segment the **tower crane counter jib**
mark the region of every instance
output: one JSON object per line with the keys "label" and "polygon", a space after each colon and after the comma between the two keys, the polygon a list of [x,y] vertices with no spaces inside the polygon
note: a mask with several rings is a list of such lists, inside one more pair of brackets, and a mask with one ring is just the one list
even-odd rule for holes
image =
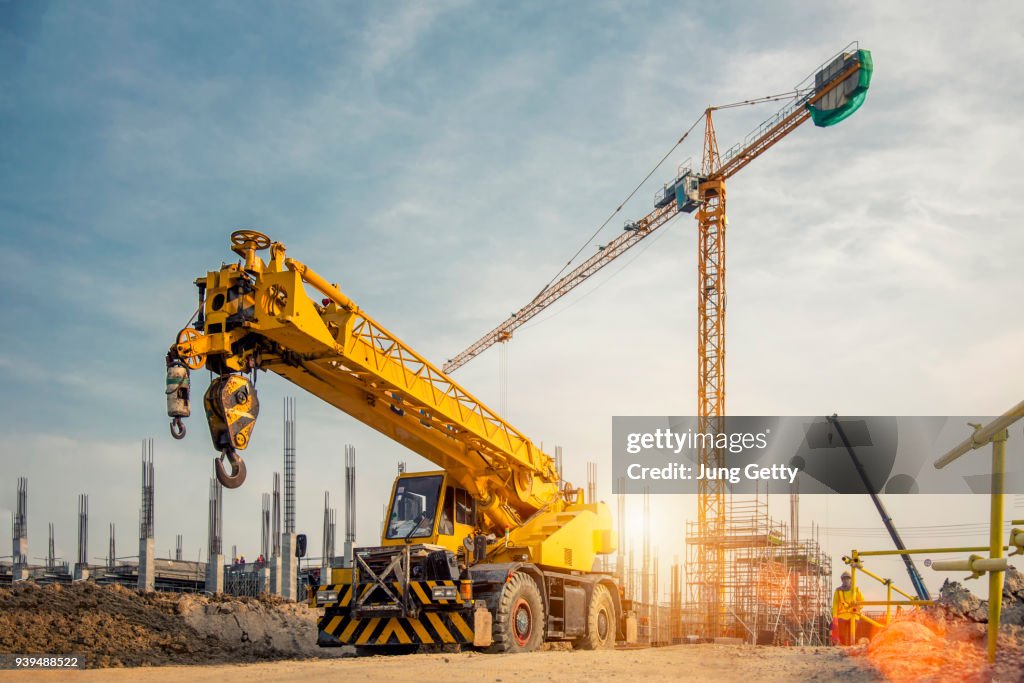
{"label": "tower crane counter jib", "polygon": [[[318,640],[322,646],[357,644],[373,647],[462,643],[511,651],[535,649],[543,640],[568,640],[584,646],[606,647],[622,634],[620,593],[611,576],[593,572],[597,555],[614,552],[616,539],[606,504],[584,499],[583,492],[568,485],[560,489],[554,460],[510,424],[364,312],[338,288],[304,264],[286,256],[285,246],[256,231],[240,230],[231,235],[231,247],[241,258],[196,280],[200,302],[193,324],[181,330],[167,355],[168,414],[175,439],[185,436],[181,419],[189,414],[189,371],[206,367],[214,375],[203,401],[215,449],[217,478],[228,488],[241,486],[247,469],[240,453],[249,445],[260,409],[254,380],[257,371],[272,371],[433,462],[440,471],[402,474],[395,482],[379,548],[356,548],[353,566],[334,569],[317,593],[315,604],[325,607]],[[257,253],[270,249],[267,262]]]}

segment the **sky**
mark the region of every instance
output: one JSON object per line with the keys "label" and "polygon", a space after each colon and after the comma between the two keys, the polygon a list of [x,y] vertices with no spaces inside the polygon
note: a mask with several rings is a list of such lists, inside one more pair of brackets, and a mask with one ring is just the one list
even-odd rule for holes
{"label": "sky", "polygon": [[[181,443],[169,437],[163,393],[164,353],[195,308],[194,278],[232,259],[227,236],[240,226],[264,231],[329,279],[420,353],[440,364],[523,305],[559,270],[706,107],[787,91],[854,39],[874,54],[875,74],[864,108],[833,129],[804,126],[728,182],[728,413],[740,415],[995,415],[1021,400],[1024,324],[1021,319],[1024,179],[1020,169],[1024,7],[1013,3],[672,3],[616,2],[248,3],[0,2],[0,222],[7,256],[0,277],[5,322],[0,329],[0,525],[11,517],[18,475],[30,478],[30,556],[44,556],[48,522],[56,524],[57,554],[75,557],[77,494],[90,494],[90,558],[105,555],[107,522],[116,523],[119,555],[135,555],[141,441],[155,439],[156,548],[166,555],[182,533],[186,557],[205,557],[207,493],[213,453],[198,413]],[[599,464],[599,493],[611,504],[611,415],[688,415],[696,411],[696,222],[684,215],[523,328],[508,347],[508,420],[548,450],[564,446],[567,478],[583,484],[588,460]],[[249,482],[225,495],[224,543],[251,558],[258,554],[260,498],[282,466],[282,399],[295,395],[298,409],[298,526],[319,556],[324,491],[342,512],[344,443],[358,450],[358,542],[373,544],[398,461],[426,470],[431,465],[275,376],[261,377],[262,418],[246,456]],[[983,539],[988,498],[904,496],[887,501],[909,544]],[[864,497],[803,496],[801,525],[818,524],[834,562],[851,547],[888,547],[878,516]],[[682,533],[697,511],[694,499],[658,495],[652,504],[661,559],[683,554]],[[595,243],[610,241],[625,222],[650,212],[653,194],[687,157],[700,155],[699,129],[614,218]],[[488,403],[499,402],[499,353],[492,350],[457,372],[457,380]],[[715,127],[723,150],[774,112],[771,105],[718,112]],[[773,514],[788,520],[788,500],[772,500]],[[207,380],[195,373],[197,398]],[[899,561],[881,567],[899,576]]]}

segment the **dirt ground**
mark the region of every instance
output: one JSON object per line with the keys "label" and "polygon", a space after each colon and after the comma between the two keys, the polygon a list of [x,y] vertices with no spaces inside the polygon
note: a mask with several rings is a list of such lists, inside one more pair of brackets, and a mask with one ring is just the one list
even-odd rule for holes
{"label": "dirt ground", "polygon": [[153,593],[144,595],[118,586],[99,586],[89,582],[41,587],[27,581],[13,589],[0,589],[0,652],[26,654],[84,654],[90,668],[232,663],[342,655],[338,650],[323,650],[316,646],[316,612],[303,605],[285,603],[275,598],[205,597],[191,594]]}
{"label": "dirt ground", "polygon": [[608,651],[551,651],[511,655],[491,655],[472,653],[419,655],[262,663],[261,664],[93,670],[77,672],[0,672],[0,681],[97,681],[154,683],[164,681],[188,680],[194,683],[273,683],[304,680],[356,680],[366,683],[381,681],[443,681],[450,683],[576,682],[637,680],[648,681],[676,681],[683,679],[710,681],[840,681],[854,683],[883,680],[865,660],[846,657],[834,648],[778,648],[713,645],[683,645],[663,648]]}
{"label": "dirt ground", "polygon": [[[865,643],[853,648],[781,648],[707,644],[592,652],[555,649],[522,655],[440,654],[354,658],[350,649],[320,649],[315,643],[317,613],[303,605],[285,603],[275,598],[209,597],[172,593],[139,595],[136,591],[87,583],[40,587],[28,582],[0,592],[0,653],[84,655],[89,671],[0,671],[0,681],[129,681],[266,682],[289,681],[318,676],[349,677],[362,681],[418,680],[508,683],[526,681],[675,680],[682,678],[713,681],[765,680],[878,681],[948,681],[982,683],[1024,680],[1024,627],[1004,622],[996,668],[989,667],[984,653],[986,604],[952,581],[943,586],[937,607],[909,614]],[[1004,615],[1023,620],[1024,576],[1010,574],[1004,594]]]}

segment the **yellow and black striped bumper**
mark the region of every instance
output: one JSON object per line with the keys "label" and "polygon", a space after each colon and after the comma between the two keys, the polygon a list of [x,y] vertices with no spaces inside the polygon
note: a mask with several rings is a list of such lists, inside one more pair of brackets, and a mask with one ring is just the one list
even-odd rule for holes
{"label": "yellow and black striped bumper", "polygon": [[[472,602],[465,601],[458,593],[458,583],[450,580],[430,581],[409,581],[408,592],[418,606],[418,619],[411,616],[389,616],[354,618],[350,611],[355,605],[353,584],[339,584],[323,586],[317,590],[321,595],[325,592],[336,593],[336,599],[319,603],[326,611],[318,621],[318,641],[321,646],[356,645],[360,646],[464,644],[473,642],[472,619]],[[433,599],[433,589],[438,586],[453,587],[457,597],[449,599]],[[399,596],[405,592],[401,582],[393,581],[388,583]],[[371,593],[376,584],[368,584],[360,589],[366,594]]]}
{"label": "yellow and black striped bumper", "polygon": [[318,622],[320,644],[325,645],[333,641],[338,645],[373,646],[393,645],[405,645],[466,644],[474,642],[471,621],[466,618],[465,613],[424,611],[418,619],[400,617],[357,619],[341,614],[325,614]]}
{"label": "yellow and black striped bumper", "polygon": [[[459,583],[451,580],[409,581],[409,590],[414,599],[420,604],[426,606],[437,606],[452,607],[459,609],[468,606],[467,602],[458,594]],[[333,584],[319,587],[317,592],[321,595],[328,592],[337,592],[337,599],[327,602],[318,602],[319,606],[329,609],[338,607],[345,608],[351,607],[353,599],[353,584]],[[457,596],[453,599],[432,599],[433,588],[438,586],[453,587]],[[398,596],[404,592],[402,582],[392,580],[389,584]],[[363,589],[364,593],[369,593],[375,588],[376,584],[366,584]]]}

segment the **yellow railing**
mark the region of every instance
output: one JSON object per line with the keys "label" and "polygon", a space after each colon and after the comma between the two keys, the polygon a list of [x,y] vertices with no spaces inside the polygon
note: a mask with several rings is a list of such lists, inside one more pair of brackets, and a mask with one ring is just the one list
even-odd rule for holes
{"label": "yellow railing", "polygon": [[[850,567],[852,591],[856,592],[856,578],[859,571],[887,586],[887,599],[883,601],[860,601],[854,607],[854,613],[850,621],[851,643],[856,634],[856,622],[862,619],[878,626],[883,625],[859,612],[862,605],[886,605],[886,624],[891,622],[891,607],[931,605],[933,601],[916,600],[910,595],[892,585],[891,579],[885,579],[864,568],[862,558],[872,556],[924,554],[972,553],[968,558],[933,561],[930,565],[935,571],[969,571],[969,578],[978,578],[987,573],[989,578],[987,651],[990,663],[995,661],[1000,620],[1004,574],[1008,565],[1004,551],[1010,550],[1010,555],[1024,554],[1024,529],[1012,528],[1006,546],[1003,537],[1004,515],[1004,490],[1006,447],[1008,427],[1024,416],[1024,400],[987,425],[971,424],[975,433],[933,463],[937,469],[943,468],[968,452],[992,444],[992,460],[989,546],[869,551],[854,551],[842,560]],[[893,591],[903,596],[907,600],[892,600]],[[1012,520],[1010,525],[1024,525],[1024,520]],[[987,551],[988,557],[972,554]]]}
{"label": "yellow railing", "polygon": [[[943,468],[968,452],[992,444],[992,459],[989,556],[985,558],[973,555],[965,560],[958,560],[933,563],[933,568],[939,571],[971,570],[971,578],[977,578],[986,572],[989,577],[988,657],[990,662],[995,661],[1001,609],[1003,582],[1008,560],[1003,556],[1004,490],[1006,443],[1008,436],[1008,427],[1024,416],[1024,400],[987,425],[974,424],[974,433],[963,442],[933,463],[936,469]],[[1023,540],[1019,529],[1012,529],[1010,536],[1011,544]],[[1016,555],[1024,551],[1024,545],[1014,545]]]}

